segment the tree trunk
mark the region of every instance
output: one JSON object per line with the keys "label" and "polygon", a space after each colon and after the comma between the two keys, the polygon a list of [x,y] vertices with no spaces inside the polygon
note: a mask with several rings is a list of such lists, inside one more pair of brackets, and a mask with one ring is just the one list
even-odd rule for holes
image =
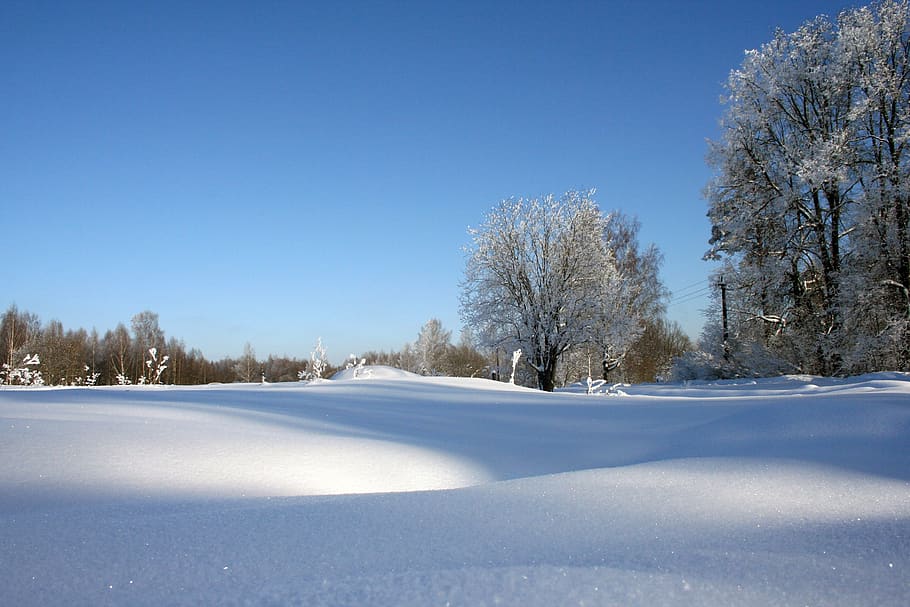
{"label": "tree trunk", "polygon": [[553,392],[555,388],[555,371],[556,373],[555,365],[549,365],[546,367],[537,371],[538,387],[540,390],[548,392]]}
{"label": "tree trunk", "polygon": [[534,367],[537,371],[537,376],[538,388],[543,391],[550,392],[554,391],[556,383],[556,376],[558,355],[556,350],[550,349],[545,356],[542,356],[535,361]]}
{"label": "tree trunk", "polygon": [[609,374],[618,367],[620,363],[620,359],[613,359],[605,356],[602,361],[602,377],[604,381],[609,381]]}

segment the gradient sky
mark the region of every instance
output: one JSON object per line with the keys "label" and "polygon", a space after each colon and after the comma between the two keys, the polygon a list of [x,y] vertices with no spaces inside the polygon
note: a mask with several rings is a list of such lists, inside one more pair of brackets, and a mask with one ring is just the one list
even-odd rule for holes
{"label": "gradient sky", "polygon": [[162,329],[212,358],[238,355],[249,341],[261,358],[269,354],[306,357],[320,335],[333,361],[370,349],[398,349],[432,316],[459,334],[458,298],[468,229],[501,199],[596,187],[599,205],[639,217],[642,243],[655,243],[665,254],[662,281],[675,293],[668,314],[696,338],[702,326],[709,264],[700,260],[710,235],[701,191],[711,174],[704,162],[707,138],[717,138],[724,79],[741,63],[743,51],[768,41],[777,27],[790,31],[821,12],[834,16],[850,2],[793,1],[413,2],[53,2],[6,0],[0,6],[0,220],[4,256],[0,268],[0,308],[12,304],[70,328],[108,330],[143,310],[158,312]]}

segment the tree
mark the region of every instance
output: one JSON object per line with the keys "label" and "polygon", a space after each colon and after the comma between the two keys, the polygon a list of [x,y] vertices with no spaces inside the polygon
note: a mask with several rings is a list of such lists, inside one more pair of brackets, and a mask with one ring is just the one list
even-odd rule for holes
{"label": "tree", "polygon": [[50,385],[64,385],[85,384],[89,377],[86,371],[86,367],[91,368],[91,346],[87,332],[83,329],[71,330],[65,330],[61,322],[57,320],[50,320],[41,331],[35,343],[35,349],[40,355],[42,363],[42,372],[46,382]]}
{"label": "tree", "polygon": [[256,381],[259,368],[259,364],[256,359],[255,351],[250,343],[246,342],[244,345],[243,354],[237,362],[235,366],[237,376],[240,382],[251,383]]}
{"label": "tree", "polygon": [[317,381],[323,379],[325,374],[329,367],[326,350],[321,341],[321,337],[318,337],[314,349],[310,354],[310,359],[307,371],[301,371],[298,378],[302,380]]}
{"label": "tree", "polygon": [[110,362],[112,371],[110,382],[122,385],[133,383],[133,379],[130,375],[130,370],[132,366],[132,356],[133,350],[130,335],[123,323],[119,323],[113,331],[106,332],[103,342],[107,358]]}
{"label": "tree", "polygon": [[605,294],[606,304],[600,309],[602,314],[598,323],[598,330],[595,334],[595,343],[600,355],[602,378],[608,381],[610,372],[620,366],[630,349],[639,339],[650,323],[656,322],[665,311],[664,302],[668,294],[659,278],[659,270],[663,256],[654,244],[640,250],[638,239],[640,224],[637,219],[630,218],[615,210],[608,216],[604,233],[605,245],[615,261],[618,277],[610,283],[610,290]]}
{"label": "tree", "polygon": [[44,380],[41,373],[37,368],[40,364],[40,357],[36,354],[32,355],[26,355],[18,364],[14,366],[7,363],[0,364],[0,383],[11,385],[44,385]]}
{"label": "tree", "polygon": [[910,192],[906,148],[910,126],[910,16],[907,1],[888,1],[843,13],[836,24],[820,16],[792,33],[778,32],[770,42],[748,53],[741,67],[730,74],[722,140],[711,144],[709,162],[717,174],[705,190],[713,232],[707,257],[731,261],[733,271],[725,275],[737,305],[738,334],[780,355],[804,372],[825,374],[869,370],[883,364],[904,369],[910,367],[910,205]]}
{"label": "tree", "polygon": [[648,320],[641,335],[632,346],[623,362],[623,381],[634,383],[652,382],[669,378],[674,360],[693,348],[690,338],[677,323],[662,317]]}
{"label": "tree", "polygon": [[444,329],[440,320],[434,318],[427,321],[420,330],[415,346],[418,363],[418,372],[423,375],[441,375],[446,373],[446,359],[450,345],[451,332]]}
{"label": "tree", "polygon": [[583,192],[571,191],[558,198],[550,195],[541,198],[504,200],[489,212],[480,228],[472,230],[461,300],[462,318],[488,346],[522,350],[527,361],[536,371],[538,388],[553,391],[558,360],[571,347],[591,342],[608,299],[617,287],[619,278],[614,259],[604,243],[606,220],[593,199],[593,191]]}
{"label": "tree", "polygon": [[34,344],[40,332],[40,324],[37,316],[26,312],[20,312],[14,303],[7,310],[0,321],[0,363],[8,365],[11,369],[17,367],[27,353],[23,350]]}
{"label": "tree", "polygon": [[910,369],[910,159],[907,148],[910,128],[910,13],[907,2],[889,1],[841,14],[837,49],[852,68],[854,98],[852,111],[855,124],[859,184],[855,241],[866,245],[854,247],[846,262],[848,286],[857,296],[845,320],[847,333],[855,338],[847,354],[846,369],[856,372],[877,368]]}
{"label": "tree", "polygon": [[172,336],[168,341],[167,348],[170,358],[169,367],[171,371],[170,375],[172,383],[176,385],[184,384],[188,383],[186,375],[187,359],[186,347],[184,342]]}
{"label": "tree", "polygon": [[148,350],[148,357],[144,362],[148,371],[146,376],[143,376],[142,383],[148,383],[154,385],[160,383],[162,374],[168,367],[167,363],[169,359],[169,355],[159,355],[157,348],[153,347]]}
{"label": "tree", "polygon": [[464,328],[461,333],[460,339],[458,344],[450,347],[447,358],[448,366],[447,374],[453,377],[475,377],[487,374],[490,367],[490,361],[473,345],[473,336],[468,328]]}
{"label": "tree", "polygon": [[131,320],[131,325],[133,332],[134,361],[138,366],[135,377],[144,383],[151,383],[153,369],[146,364],[147,360],[146,356],[150,349],[154,348],[159,353],[165,344],[165,336],[159,325],[159,314],[149,311],[144,311],[133,316]]}

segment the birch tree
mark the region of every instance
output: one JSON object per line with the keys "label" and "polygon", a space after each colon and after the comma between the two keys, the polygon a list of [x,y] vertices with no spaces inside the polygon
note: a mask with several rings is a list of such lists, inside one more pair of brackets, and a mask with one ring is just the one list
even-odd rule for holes
{"label": "birch tree", "polygon": [[26,353],[24,349],[34,344],[40,333],[40,323],[36,315],[26,312],[20,312],[16,305],[11,305],[0,320],[0,362],[12,368],[16,367]]}
{"label": "birch tree", "polygon": [[621,364],[629,350],[643,334],[648,321],[656,321],[665,310],[664,303],[667,293],[658,275],[663,256],[654,244],[641,249],[638,240],[640,222],[615,210],[607,216],[603,239],[607,250],[614,260],[617,273],[616,280],[605,283],[607,287],[604,297],[605,303],[600,308],[601,316],[595,336],[594,344],[600,357],[602,377],[608,381],[610,372]]}

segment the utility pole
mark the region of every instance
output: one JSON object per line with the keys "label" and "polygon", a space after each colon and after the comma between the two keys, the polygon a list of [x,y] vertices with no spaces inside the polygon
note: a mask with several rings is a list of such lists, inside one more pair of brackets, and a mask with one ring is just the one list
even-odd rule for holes
{"label": "utility pole", "polygon": [[721,275],[720,280],[717,285],[721,290],[722,316],[723,344],[723,355],[725,361],[729,362],[730,356],[728,326],[727,301],[726,296],[726,283],[723,275]]}

